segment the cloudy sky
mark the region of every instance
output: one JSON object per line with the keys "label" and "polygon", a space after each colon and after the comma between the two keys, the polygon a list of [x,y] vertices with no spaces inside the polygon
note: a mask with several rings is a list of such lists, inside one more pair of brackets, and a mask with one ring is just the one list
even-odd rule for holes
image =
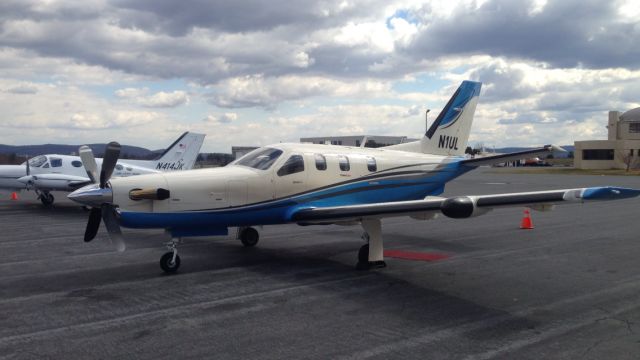
{"label": "cloudy sky", "polygon": [[337,1],[243,0],[97,0],[69,1],[41,0],[1,0],[0,5],[0,143],[16,144],[117,142],[161,149],[185,130],[207,133],[203,151],[230,152],[231,145],[263,145],[319,135],[405,135],[418,138],[424,131],[424,109],[431,108],[432,121],[462,79],[484,82],[470,141],[491,146],[570,144],[579,139],[606,138],[607,110],[623,111],[640,106],[640,7],[635,0],[538,0],[432,1],[386,0]]}

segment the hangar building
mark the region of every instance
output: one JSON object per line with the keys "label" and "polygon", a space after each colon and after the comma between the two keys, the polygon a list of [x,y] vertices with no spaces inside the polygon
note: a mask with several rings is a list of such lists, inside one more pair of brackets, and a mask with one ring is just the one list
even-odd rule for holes
{"label": "hangar building", "polygon": [[608,140],[575,141],[574,167],[584,169],[626,169],[628,163],[630,168],[638,168],[640,164],[638,160],[640,156],[640,108],[636,108],[621,114],[617,111],[610,111],[609,114],[607,127],[608,131]]}
{"label": "hangar building", "polygon": [[399,144],[412,141],[416,141],[416,139],[410,139],[405,136],[385,136],[363,135],[358,135],[354,136],[333,136],[319,137],[301,138],[299,142],[303,143],[326,144],[359,147],[363,141],[366,141],[366,147],[379,147]]}

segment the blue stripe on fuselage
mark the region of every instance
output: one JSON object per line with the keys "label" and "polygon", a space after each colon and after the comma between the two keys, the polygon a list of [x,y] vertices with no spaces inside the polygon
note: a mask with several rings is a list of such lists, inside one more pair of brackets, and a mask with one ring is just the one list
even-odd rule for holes
{"label": "blue stripe on fuselage", "polygon": [[221,228],[241,226],[280,224],[291,222],[291,215],[301,208],[339,206],[412,200],[418,200],[430,195],[438,195],[442,193],[447,182],[473,169],[472,167],[461,166],[459,162],[462,158],[454,158],[455,162],[444,164],[441,168],[405,178],[393,178],[393,173],[389,173],[389,178],[366,180],[341,184],[328,188],[263,203],[230,208],[193,211],[158,213],[120,211],[120,222],[122,226],[133,228],[153,228],[180,229],[211,229],[212,234],[218,232]]}

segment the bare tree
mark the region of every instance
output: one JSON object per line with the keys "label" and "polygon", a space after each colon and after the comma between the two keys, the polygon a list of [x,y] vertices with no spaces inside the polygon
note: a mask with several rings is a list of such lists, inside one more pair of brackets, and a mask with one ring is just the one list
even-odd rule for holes
{"label": "bare tree", "polygon": [[625,165],[626,167],[626,171],[628,172],[631,168],[635,168],[636,166],[637,161],[638,157],[634,155],[634,150],[632,149],[630,150],[624,150],[620,151],[620,157]]}

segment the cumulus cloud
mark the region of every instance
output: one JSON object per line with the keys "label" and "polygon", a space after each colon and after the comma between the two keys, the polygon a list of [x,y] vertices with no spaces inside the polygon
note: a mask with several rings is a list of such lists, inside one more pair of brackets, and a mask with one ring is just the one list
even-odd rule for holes
{"label": "cumulus cloud", "polygon": [[218,115],[208,115],[203,121],[208,123],[227,124],[231,123],[237,120],[238,118],[238,114],[236,113],[229,112]]}
{"label": "cumulus cloud", "polygon": [[314,96],[352,96],[365,97],[391,90],[390,86],[384,82],[372,81],[364,81],[353,83],[320,77],[285,76],[274,78],[269,78],[259,75],[230,79],[220,84],[216,92],[211,95],[210,103],[224,108],[261,107],[268,109],[274,109],[277,104],[286,101],[298,100]]}
{"label": "cumulus cloud", "polygon": [[[65,126],[76,131],[123,128],[128,118],[132,125],[173,124],[207,130],[211,123],[222,124],[231,130],[251,127],[253,135],[295,138],[326,127],[315,128],[316,121],[331,121],[326,114],[342,119],[330,127],[340,133],[363,131],[409,135],[422,133],[424,107],[434,108],[433,117],[461,80],[468,78],[484,82],[474,134],[498,141],[534,140],[535,136],[523,136],[520,127],[558,137],[569,129],[599,135],[598,121],[611,109],[626,110],[640,105],[640,57],[637,1],[559,0],[531,0],[518,3],[506,0],[360,1],[326,0],[313,2],[211,1],[189,0],[178,3],[171,0],[90,0],[79,2],[30,0],[8,0],[0,2],[0,104],[3,115],[0,126],[23,121],[43,127],[42,135]],[[433,78],[421,87],[397,86],[407,78]],[[272,121],[289,130],[272,133],[268,129]],[[225,109],[233,109],[238,118],[226,117]],[[154,83],[180,84],[159,89]],[[310,119],[315,114],[305,127],[294,125]],[[371,105],[371,113],[357,106]],[[328,104],[341,111],[328,111]]]}
{"label": "cumulus cloud", "polygon": [[32,84],[21,84],[7,89],[6,92],[16,94],[36,94],[38,91],[38,87]]}
{"label": "cumulus cloud", "polygon": [[120,98],[125,99],[141,106],[152,108],[171,108],[186,104],[189,100],[187,93],[185,91],[159,92],[149,95],[149,89],[126,88],[115,91],[115,95]]}
{"label": "cumulus cloud", "polygon": [[582,66],[591,68],[624,67],[638,68],[639,64],[636,60],[640,55],[640,49],[634,45],[640,35],[640,28],[618,16],[618,1],[605,2],[594,0],[547,1],[542,7],[538,1],[530,2],[530,6],[525,6],[520,2],[505,0],[489,0],[478,7],[463,2],[458,4],[449,18],[432,18],[428,7],[416,11],[418,16],[429,26],[419,34],[411,51],[411,56],[415,58],[456,54],[484,54],[540,61],[559,67],[569,67]]}

